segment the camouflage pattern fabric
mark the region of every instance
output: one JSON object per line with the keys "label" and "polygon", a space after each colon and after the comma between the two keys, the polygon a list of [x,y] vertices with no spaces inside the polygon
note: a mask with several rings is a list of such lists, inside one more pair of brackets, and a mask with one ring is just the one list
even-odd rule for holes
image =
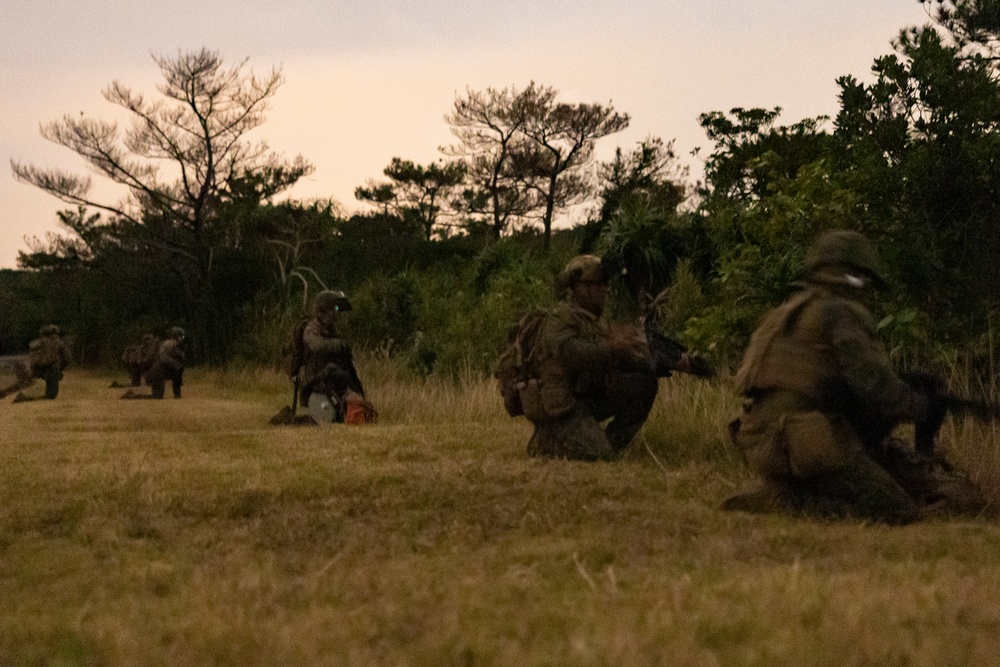
{"label": "camouflage pattern fabric", "polygon": [[173,398],[180,398],[186,354],[182,342],[175,338],[169,338],[160,344],[155,362],[145,374],[145,378],[151,389],[153,398],[162,399],[165,395],[166,381],[171,381]]}
{"label": "camouflage pattern fabric", "polygon": [[151,334],[146,334],[140,343],[128,346],[123,352],[122,360],[129,374],[131,386],[139,386],[145,373],[152,367],[156,360],[161,342],[157,337]]}
{"label": "camouflage pattern fabric", "polygon": [[30,342],[28,355],[30,362],[32,376],[44,380],[46,386],[44,396],[48,399],[55,399],[58,394],[60,381],[63,377],[63,371],[69,364],[71,360],[70,353],[68,348],[57,333],[50,332]]}
{"label": "camouflage pattern fabric", "polygon": [[300,399],[305,406],[310,394],[316,392],[339,397],[338,403],[342,404],[344,395],[350,390],[364,397],[364,389],[354,363],[352,349],[348,342],[341,337],[335,326],[324,326],[317,318],[313,318],[305,327],[302,334],[305,351],[302,370],[300,390]]}
{"label": "camouflage pattern fabric", "polygon": [[[611,332],[609,327],[600,317],[566,300],[551,310],[542,325],[536,343],[532,374],[537,377],[540,411],[526,409],[525,414],[534,425],[535,431],[528,445],[528,455],[579,460],[611,460],[620,456],[645,421],[654,402],[658,384],[646,352],[645,360],[640,353],[623,359],[612,353],[607,343]],[[610,423],[604,428],[601,423],[609,419]]]}
{"label": "camouflage pattern fabric", "polygon": [[0,390],[0,400],[15,392],[18,392],[30,386],[34,381],[32,375],[30,359],[28,355],[12,355],[8,356],[0,357],[0,371],[14,375],[14,382]]}
{"label": "camouflage pattern fabric", "polygon": [[775,496],[783,499],[787,509],[810,509],[821,514],[846,515],[891,523],[907,523],[918,518],[928,493],[916,493],[913,479],[903,484],[899,472],[883,465],[885,442],[895,424],[922,419],[927,407],[926,400],[893,372],[883,346],[878,342],[872,317],[859,299],[859,290],[824,281],[806,287],[764,318],[754,334],[736,378],[736,385],[748,399],[741,416],[730,425],[734,443],[764,482],[764,491],[753,491],[727,500],[723,507],[752,511],[755,502],[773,509]]}

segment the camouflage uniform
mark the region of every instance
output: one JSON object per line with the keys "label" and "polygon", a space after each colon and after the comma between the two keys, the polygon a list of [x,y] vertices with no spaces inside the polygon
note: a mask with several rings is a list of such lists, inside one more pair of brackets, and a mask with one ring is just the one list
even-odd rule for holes
{"label": "camouflage uniform", "polygon": [[32,377],[44,379],[45,385],[45,398],[54,399],[58,396],[59,383],[63,376],[63,371],[71,360],[69,350],[61,338],[59,328],[52,324],[41,327],[40,332],[40,337],[29,344],[29,356]]}
{"label": "camouflage uniform", "polygon": [[354,364],[351,346],[340,334],[337,327],[338,314],[353,309],[345,294],[338,290],[326,290],[317,294],[314,300],[312,317],[303,330],[304,357],[300,381],[300,399],[303,405],[308,405],[310,396],[314,393],[326,396],[334,403],[336,421],[343,421],[345,416],[345,403],[350,391],[364,399],[364,390]]}
{"label": "camouflage uniform", "polygon": [[874,249],[866,238],[854,232],[838,231],[823,235],[807,256],[805,287],[764,317],[754,334],[736,377],[736,386],[747,398],[742,415],[730,425],[734,442],[764,482],[758,490],[728,498],[723,507],[746,511],[803,510],[854,516],[893,523],[909,523],[922,514],[914,485],[884,466],[888,447],[897,445],[888,437],[897,423],[922,420],[927,412],[927,400],[893,372],[883,346],[877,341],[875,323],[862,301],[868,284],[881,281]]}
{"label": "camouflage uniform", "polygon": [[27,354],[0,357],[0,368],[10,372],[14,375],[14,382],[0,391],[0,400],[16,391],[20,391],[30,386],[33,382],[33,380],[30,360]]}
{"label": "camouflage uniform", "polygon": [[[560,288],[571,290],[570,297],[553,308],[542,323],[532,355],[532,378],[521,392],[525,415],[536,427],[527,448],[529,455],[580,460],[612,460],[620,455],[643,425],[655,400],[658,383],[643,339],[637,337],[630,348],[614,345],[610,327],[600,316],[600,308],[581,303],[574,288],[577,283],[606,283],[597,257],[586,255],[572,259],[560,276]],[[602,428],[601,422],[611,419],[606,428]]]}
{"label": "camouflage uniform", "polygon": [[155,361],[144,376],[152,391],[152,398],[164,399],[167,379],[171,382],[173,397],[180,399],[186,355],[183,343],[185,336],[184,330],[179,327],[172,327],[168,333],[168,337],[159,346]]}
{"label": "camouflage uniform", "polygon": [[128,346],[123,353],[122,360],[129,374],[132,387],[140,386],[143,376],[153,365],[157,358],[161,342],[154,334],[145,334],[140,343]]}

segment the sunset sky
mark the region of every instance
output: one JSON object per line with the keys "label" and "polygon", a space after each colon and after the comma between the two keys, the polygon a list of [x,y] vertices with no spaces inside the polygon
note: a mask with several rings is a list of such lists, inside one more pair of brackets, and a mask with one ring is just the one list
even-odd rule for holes
{"label": "sunset sky", "polygon": [[150,54],[171,55],[204,47],[217,50],[231,63],[249,57],[248,66],[261,74],[280,66],[286,81],[274,99],[266,124],[250,135],[289,157],[300,153],[316,166],[315,173],[289,192],[294,198],[333,197],[350,209],[364,208],[353,197],[354,188],[380,173],[394,156],[426,164],[441,156],[437,147],[453,142],[445,118],[458,92],[526,85],[532,81],[558,89],[560,101],[610,103],[633,118],[630,129],[601,141],[598,156],[609,157],[617,145],[629,147],[648,135],[674,141],[678,153],[699,172],[693,148],[711,149],[696,120],[700,113],[737,107],[783,107],[782,122],[837,112],[836,78],[847,73],[867,81],[873,58],[891,52],[891,41],[901,28],[928,22],[918,0],[843,0],[836,2],[773,0],[701,0],[697,2],[564,0],[451,1],[445,0],[204,0],[144,1],[0,0],[0,258],[0,268],[14,267],[18,250],[26,249],[24,238],[59,231],[55,212],[69,207],[46,193],[12,179],[10,159],[86,172],[78,156],[39,137],[38,126],[66,114],[116,118],[116,108],[104,101],[100,92],[114,79],[153,94],[160,74]]}

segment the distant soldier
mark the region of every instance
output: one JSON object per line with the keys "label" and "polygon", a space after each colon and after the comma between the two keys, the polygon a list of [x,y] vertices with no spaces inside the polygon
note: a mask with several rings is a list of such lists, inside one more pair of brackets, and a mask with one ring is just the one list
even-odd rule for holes
{"label": "distant soldier", "polygon": [[307,406],[314,420],[318,422],[370,421],[374,419],[374,409],[365,398],[365,392],[354,363],[352,348],[339,332],[338,323],[340,313],[352,310],[352,306],[344,293],[339,290],[324,290],[316,295],[312,304],[312,317],[301,331],[300,401]]}
{"label": "distant soldier", "polygon": [[[52,324],[41,327],[38,338],[30,342],[28,356],[31,377],[43,379],[45,383],[44,398],[52,400],[57,397],[64,369],[69,365],[71,359],[69,350],[61,338],[59,326]],[[30,397],[20,392],[15,398],[13,402],[21,402],[35,400],[43,397]]]}
{"label": "distant soldier", "polygon": [[141,342],[128,346],[123,353],[122,360],[129,374],[131,386],[136,387],[140,386],[144,375],[152,367],[156,360],[161,342],[158,337],[148,332],[142,338]]}
{"label": "distant soldier", "polygon": [[729,426],[734,442],[761,480],[758,487],[725,500],[724,509],[754,512],[799,511],[844,515],[891,523],[907,523],[918,519],[931,503],[951,503],[966,509],[983,506],[977,488],[949,467],[928,459],[923,461],[902,441],[889,437],[897,423],[922,421],[928,416],[928,396],[915,390],[892,370],[865,301],[872,287],[883,283],[874,246],[857,232],[836,231],[823,234],[807,253],[803,288],[765,316],[753,335],[736,378],[737,387],[747,399],[741,416]]}
{"label": "distant soldier", "polygon": [[10,373],[14,375],[14,382],[0,391],[0,399],[3,399],[12,393],[20,391],[30,386],[33,382],[29,357],[26,353],[19,355],[12,355],[0,357],[0,369]]}
{"label": "distant soldier", "polygon": [[166,381],[171,381],[173,397],[176,399],[181,397],[181,392],[183,373],[185,366],[186,353],[184,343],[186,335],[184,329],[175,325],[168,331],[166,339],[160,343],[155,361],[145,375],[145,379],[152,389],[152,397],[158,399],[164,398]]}
{"label": "distant soldier", "polygon": [[[545,315],[533,346],[530,374],[532,378],[521,391],[523,413],[534,424],[534,432],[528,444],[528,455],[581,460],[610,460],[619,457],[643,425],[654,403],[658,382],[646,340],[638,331],[613,330],[602,317],[608,295],[609,278],[602,269],[601,259],[593,255],[581,255],[571,260],[557,278],[557,288],[566,298]],[[600,424],[611,419],[605,428]]]}
{"label": "distant soldier", "polygon": [[130,389],[121,397],[124,399],[142,399],[146,398],[163,399],[165,395],[166,381],[171,381],[173,398],[180,398],[186,355],[184,346],[185,332],[181,327],[173,326],[167,333],[167,337],[159,344],[156,354],[155,360],[145,374],[144,378],[151,389],[151,394],[139,394]]}

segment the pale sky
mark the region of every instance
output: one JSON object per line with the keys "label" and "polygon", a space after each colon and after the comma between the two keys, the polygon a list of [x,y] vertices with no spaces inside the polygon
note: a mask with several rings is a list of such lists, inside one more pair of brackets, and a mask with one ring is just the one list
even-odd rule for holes
{"label": "pale sky", "polygon": [[39,125],[69,114],[115,119],[118,111],[100,93],[113,79],[153,94],[160,74],[150,54],[171,55],[204,47],[219,51],[230,64],[248,57],[248,67],[262,74],[279,65],[285,77],[264,125],[249,136],[290,157],[301,154],[317,167],[288,193],[295,198],[334,197],[351,211],[365,208],[353,198],[354,188],[375,179],[395,155],[424,165],[441,157],[438,148],[454,141],[444,120],[458,92],[526,85],[531,81],[556,88],[562,102],[610,103],[633,118],[629,129],[599,142],[599,157],[610,158],[616,145],[630,148],[647,135],[675,141],[676,151],[698,172],[692,148],[712,148],[696,120],[700,113],[737,107],[783,107],[782,124],[838,110],[836,78],[847,73],[868,82],[873,59],[893,51],[890,43],[901,28],[929,21],[918,0],[686,0],[488,0],[175,0],[169,3],[140,0],[0,0],[0,268],[14,267],[18,250],[26,250],[25,238],[60,231],[55,213],[70,206],[31,186],[13,181],[10,159],[86,173],[87,167],[73,152],[40,138]]}

